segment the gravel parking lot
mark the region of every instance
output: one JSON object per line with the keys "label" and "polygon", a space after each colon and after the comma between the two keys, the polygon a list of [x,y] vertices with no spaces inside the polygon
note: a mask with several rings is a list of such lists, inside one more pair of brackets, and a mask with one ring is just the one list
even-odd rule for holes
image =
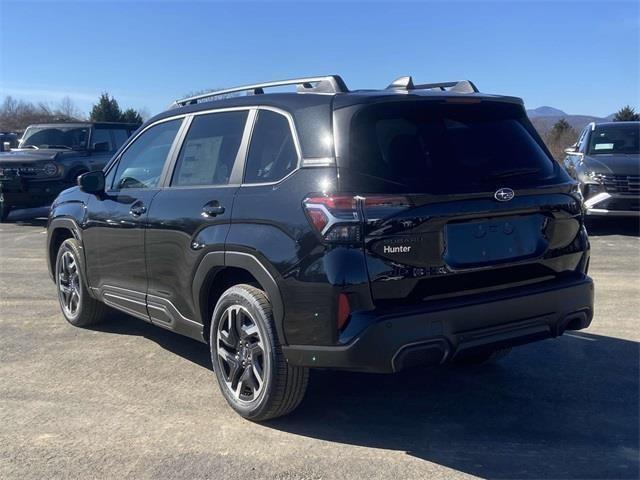
{"label": "gravel parking lot", "polygon": [[640,247],[637,223],[603,222],[593,226],[591,272],[596,284],[596,315],[590,329],[519,348],[500,365],[466,369],[449,367],[385,376],[314,371],[307,398],[292,416],[259,425],[242,420],[228,408],[214,381],[207,346],[118,313],[97,329],[83,330],[68,325],[59,312],[54,286],[48,276],[44,258],[44,223],[36,221],[0,224],[0,478],[235,478],[303,479],[390,478],[454,478],[472,476],[498,478],[639,478],[639,431]]}

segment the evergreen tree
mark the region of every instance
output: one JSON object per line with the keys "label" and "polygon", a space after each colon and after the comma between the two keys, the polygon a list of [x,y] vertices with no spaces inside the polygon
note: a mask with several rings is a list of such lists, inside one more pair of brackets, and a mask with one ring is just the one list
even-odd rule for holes
{"label": "evergreen tree", "polygon": [[120,120],[121,122],[137,124],[142,124],[143,120],[139,112],[132,108],[129,108],[123,112],[122,112]]}
{"label": "evergreen tree", "polygon": [[108,93],[104,92],[101,95],[97,103],[93,107],[90,114],[90,120],[94,121],[113,122],[117,122],[121,121],[122,113],[115,98],[111,97]]}
{"label": "evergreen tree", "polygon": [[635,111],[636,110],[629,105],[627,105],[621,109],[613,116],[613,121],[640,121],[640,114]]}

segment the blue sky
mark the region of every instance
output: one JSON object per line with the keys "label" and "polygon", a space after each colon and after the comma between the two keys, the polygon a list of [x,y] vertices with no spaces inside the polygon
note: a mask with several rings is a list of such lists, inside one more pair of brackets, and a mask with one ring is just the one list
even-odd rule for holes
{"label": "blue sky", "polygon": [[639,108],[640,10],[639,1],[563,2],[480,1],[470,2],[300,2],[296,3],[246,2],[126,1],[45,2],[0,0],[0,97],[7,95],[34,101],[55,101],[68,94],[86,113],[101,91],[113,93],[123,107],[145,108],[151,115],[162,110],[175,98],[197,90],[298,76],[340,73],[350,88],[382,88],[396,77],[410,73],[419,82],[472,79],[482,91],[522,96],[528,109],[548,104],[571,113],[607,115],[627,103]]}

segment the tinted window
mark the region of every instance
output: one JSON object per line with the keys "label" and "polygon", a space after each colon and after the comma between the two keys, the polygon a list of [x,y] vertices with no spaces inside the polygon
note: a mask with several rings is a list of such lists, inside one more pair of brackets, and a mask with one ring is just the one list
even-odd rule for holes
{"label": "tinted window", "polygon": [[255,124],[245,170],[244,183],[254,183],[273,182],[281,179],[297,167],[298,157],[288,120],[285,116],[268,110],[260,110]]}
{"label": "tinted window", "polygon": [[111,131],[106,129],[94,129],[92,133],[91,140],[91,144],[92,148],[95,148],[95,145],[99,143],[107,143],[109,146],[108,151],[112,151],[116,149],[114,149],[111,135]]}
{"label": "tinted window", "polygon": [[88,127],[68,126],[58,125],[54,127],[28,127],[20,144],[21,148],[35,147],[40,148],[84,149],[86,145],[89,129]]}
{"label": "tinted window", "polygon": [[120,158],[117,168],[113,185],[113,189],[140,188],[153,188],[158,185],[164,164],[173,141],[181,124],[181,119],[161,123],[150,128],[143,133],[131,144]]}
{"label": "tinted window", "polygon": [[590,139],[589,150],[589,155],[606,154],[636,154],[640,153],[640,129],[639,124],[630,124],[626,125],[605,125],[597,126],[593,132]]}
{"label": "tinted window", "polygon": [[238,111],[195,116],[192,122],[180,152],[171,184],[176,186],[203,185],[219,185],[228,183],[241,140],[248,113],[244,111]]}
{"label": "tinted window", "polygon": [[355,116],[351,127],[348,163],[341,162],[343,184],[364,191],[450,193],[481,191],[507,185],[512,186],[554,176],[554,164],[520,118],[519,107],[506,104],[485,105],[481,104],[447,105],[439,103],[421,103],[407,102],[402,104],[385,104],[366,108]]}
{"label": "tinted window", "polygon": [[115,142],[114,149],[115,150],[119,149],[125,142],[132,132],[128,130],[122,129],[114,129],[113,132]]}

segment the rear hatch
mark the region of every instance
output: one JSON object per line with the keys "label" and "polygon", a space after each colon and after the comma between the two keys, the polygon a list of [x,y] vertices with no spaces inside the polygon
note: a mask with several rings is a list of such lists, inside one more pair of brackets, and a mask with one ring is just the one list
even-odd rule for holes
{"label": "rear hatch", "polygon": [[376,303],[418,301],[480,292],[549,280],[577,268],[584,246],[580,243],[581,211],[579,200],[571,194],[574,183],[552,159],[528,120],[521,104],[487,100],[465,100],[451,99],[383,102],[336,114],[336,126],[346,133],[338,147],[339,191],[353,193],[360,201],[360,216],[363,222],[363,240],[373,297]]}

